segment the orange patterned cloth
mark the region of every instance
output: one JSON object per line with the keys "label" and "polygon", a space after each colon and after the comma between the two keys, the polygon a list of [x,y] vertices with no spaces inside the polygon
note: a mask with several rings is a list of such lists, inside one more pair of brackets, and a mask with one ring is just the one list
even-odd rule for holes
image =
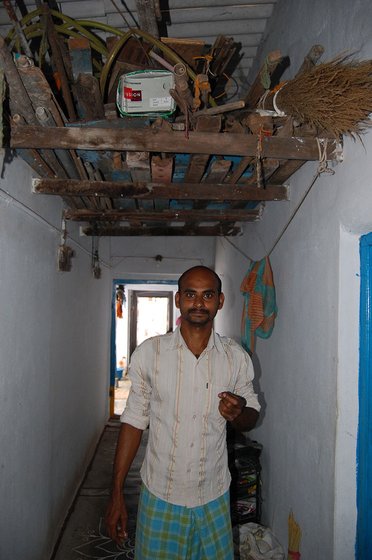
{"label": "orange patterned cloth", "polygon": [[256,262],[252,261],[246,275],[241,284],[240,289],[244,297],[244,303],[242,315],[241,328],[242,345],[248,352],[253,352],[255,348],[256,335],[262,338],[268,338],[272,332],[277,312],[275,289],[272,270],[268,256],[263,259]]}
{"label": "orange patterned cloth", "polygon": [[123,304],[122,300],[118,299],[116,301],[116,317],[119,318],[123,318],[123,311],[122,304]]}

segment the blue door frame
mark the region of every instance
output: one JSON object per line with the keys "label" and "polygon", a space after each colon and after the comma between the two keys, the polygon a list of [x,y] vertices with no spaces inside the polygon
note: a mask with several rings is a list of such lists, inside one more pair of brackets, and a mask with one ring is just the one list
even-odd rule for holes
{"label": "blue door frame", "polygon": [[370,560],[372,556],[372,233],[361,237],[360,243],[361,279],[360,304],[360,358],[359,381],[359,417],[357,451],[357,527],[356,556],[357,560]]}

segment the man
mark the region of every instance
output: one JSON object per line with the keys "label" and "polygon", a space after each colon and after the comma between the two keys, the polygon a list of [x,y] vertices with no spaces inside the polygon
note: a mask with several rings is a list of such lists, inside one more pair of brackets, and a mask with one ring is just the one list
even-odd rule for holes
{"label": "man", "polygon": [[260,407],[252,386],[253,368],[248,354],[234,341],[218,335],[213,329],[213,320],[224,301],[220,277],[208,267],[198,266],[186,271],[179,280],[175,303],[181,314],[181,325],[174,332],[146,340],[133,353],[129,370],[132,385],[122,420],[114,464],[113,488],[106,515],[106,525],[110,537],[120,544],[126,537],[127,515],[122,489],[127,474],[140,444],[143,430],[150,426],[146,454],[141,470],[142,486],[136,528],[136,560],[233,560],[232,532],[229,511],[229,492],[230,476],[227,465],[226,420],[237,430],[248,430],[254,427]]}

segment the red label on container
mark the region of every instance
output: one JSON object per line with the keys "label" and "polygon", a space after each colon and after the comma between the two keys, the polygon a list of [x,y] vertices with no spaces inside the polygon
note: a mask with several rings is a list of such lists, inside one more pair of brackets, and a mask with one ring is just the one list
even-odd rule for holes
{"label": "red label on container", "polygon": [[141,90],[132,90],[132,101],[142,101],[142,94]]}
{"label": "red label on container", "polygon": [[132,90],[134,89],[128,87],[124,87],[124,98],[130,100],[134,102],[137,101],[142,101],[142,91],[140,90]]}

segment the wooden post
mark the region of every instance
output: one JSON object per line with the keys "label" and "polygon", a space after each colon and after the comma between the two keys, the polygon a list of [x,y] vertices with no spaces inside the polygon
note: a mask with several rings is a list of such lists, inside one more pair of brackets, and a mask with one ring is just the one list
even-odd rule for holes
{"label": "wooden post", "polygon": [[35,115],[30,99],[21,79],[10,52],[7,46],[6,46],[4,38],[0,36],[0,57],[4,70],[9,89],[9,93],[10,105],[12,114],[19,114],[24,118],[27,123],[36,125],[38,122]]}
{"label": "wooden post", "polygon": [[140,29],[151,34],[156,38],[159,38],[159,31],[156,16],[155,8],[154,4],[154,0],[136,0],[136,5],[138,13],[139,21],[139,25]]}
{"label": "wooden post", "polygon": [[76,120],[76,114],[68,81],[65,68],[61,54],[57,35],[49,8],[47,4],[43,4],[43,12],[45,16],[48,38],[51,49],[52,58],[59,75],[63,97],[70,120]]}

